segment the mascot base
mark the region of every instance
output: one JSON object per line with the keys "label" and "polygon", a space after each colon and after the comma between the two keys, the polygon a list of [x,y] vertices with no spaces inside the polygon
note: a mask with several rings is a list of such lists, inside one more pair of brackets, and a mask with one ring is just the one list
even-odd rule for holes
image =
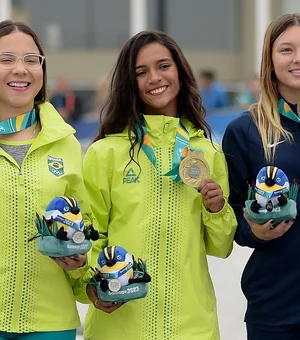
{"label": "mascot base", "polygon": [[148,291],[148,283],[143,282],[141,283],[134,283],[124,286],[117,292],[113,292],[108,289],[105,293],[100,287],[100,282],[97,282],[96,288],[97,292],[97,294],[100,300],[108,302],[126,302],[126,301],[138,299],[143,298],[147,295]]}
{"label": "mascot base", "polygon": [[274,220],[274,226],[275,226],[284,220],[288,220],[294,217],[296,217],[297,213],[296,203],[294,200],[288,199],[288,202],[283,206],[275,206],[271,212],[268,211],[264,208],[260,208],[258,213],[253,212],[251,209],[251,204],[256,200],[248,200],[245,202],[247,215],[253,221],[258,224],[263,224],[272,219]]}
{"label": "mascot base", "polygon": [[90,249],[92,245],[89,240],[84,240],[82,243],[78,244],[71,240],[67,241],[58,239],[53,236],[41,236],[38,240],[38,250],[44,255],[53,257],[72,256],[79,254],[83,254],[87,253]]}

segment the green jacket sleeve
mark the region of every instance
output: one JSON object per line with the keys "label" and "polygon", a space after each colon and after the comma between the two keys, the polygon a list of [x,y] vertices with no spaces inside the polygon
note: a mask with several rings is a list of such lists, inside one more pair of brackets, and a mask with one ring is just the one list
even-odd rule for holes
{"label": "green jacket sleeve", "polygon": [[[74,174],[69,180],[65,195],[68,196],[73,197],[79,202],[80,208],[84,221],[85,225],[88,225],[92,223],[91,210],[89,203],[87,191],[85,187],[83,179],[82,156],[82,150],[80,145],[78,141],[78,148],[74,148],[72,152],[73,153],[73,157],[76,161],[75,165],[78,165],[78,171],[76,175]],[[89,267],[87,261],[85,265],[75,270],[67,270],[66,272],[69,277],[75,279],[79,278],[84,276]]]}
{"label": "green jacket sleeve", "polygon": [[[105,167],[101,165],[99,158],[93,147],[89,147],[85,156],[83,168],[83,174],[85,186],[87,190],[93,219],[92,220],[94,229],[98,230],[100,236],[99,240],[92,242],[92,249],[87,253],[89,266],[97,269],[97,261],[99,253],[107,245],[107,233],[111,203],[110,202],[110,195],[109,180],[106,173]],[[92,274],[92,270],[87,270],[84,276],[73,282],[73,290],[77,300],[83,303],[90,303],[86,293],[86,284],[91,278]]]}
{"label": "green jacket sleeve", "polygon": [[88,304],[91,303],[86,292],[86,288],[87,284],[86,282],[88,271],[87,271],[85,275],[85,277],[81,277],[77,279],[70,278],[74,295],[77,301],[84,304]]}
{"label": "green jacket sleeve", "polygon": [[106,171],[104,161],[102,165],[98,155],[91,146],[85,156],[83,168],[83,174],[85,186],[87,190],[93,218],[93,225],[96,230],[98,230],[100,236],[99,240],[93,243],[92,252],[89,253],[90,257],[90,263],[93,267],[97,265],[97,259],[100,251],[106,246],[107,242],[108,228],[111,205],[109,177]]}
{"label": "green jacket sleeve", "polygon": [[211,213],[205,209],[204,204],[202,210],[202,220],[205,228],[204,239],[205,237],[206,250],[207,254],[223,258],[225,258],[230,255],[233,247],[233,241],[237,223],[234,212],[228,202],[229,191],[228,174],[227,166],[224,155],[222,151],[216,151],[214,157],[212,167],[213,170],[212,179],[222,187],[225,204],[221,211],[215,213]]}

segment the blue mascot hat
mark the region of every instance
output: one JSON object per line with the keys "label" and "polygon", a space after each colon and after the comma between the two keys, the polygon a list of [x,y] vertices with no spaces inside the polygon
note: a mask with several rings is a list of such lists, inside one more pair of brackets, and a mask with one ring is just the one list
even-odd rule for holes
{"label": "blue mascot hat", "polygon": [[257,174],[255,185],[254,187],[249,185],[248,192],[248,198],[245,203],[247,214],[250,219],[258,224],[263,224],[270,220],[273,220],[273,226],[275,226],[282,221],[291,219],[297,215],[296,201],[298,189],[298,186],[294,180],[291,185],[287,176],[282,170],[275,166],[264,166]]}
{"label": "blue mascot hat", "polygon": [[259,195],[269,199],[278,196],[282,194],[286,194],[289,190],[289,182],[288,178],[284,172],[280,169],[276,167],[272,166],[268,166],[262,168],[259,172],[256,178],[255,192]]}
{"label": "blue mascot hat", "polygon": [[41,217],[37,214],[36,224],[38,232],[29,240],[31,241],[38,237],[38,250],[43,254],[52,257],[71,256],[75,256],[79,254],[83,254],[89,251],[91,247],[91,240],[97,240],[99,237],[99,233],[95,230],[91,224],[86,226],[84,224],[83,218],[80,209],[79,203],[73,197],[65,196],[57,196],[46,206],[44,217]]}
{"label": "blue mascot hat", "polygon": [[45,210],[45,218],[48,220],[53,218],[53,220],[61,223],[76,230],[82,231],[84,227],[84,224],[79,204],[74,198],[67,196],[58,196],[51,201],[47,206]]}

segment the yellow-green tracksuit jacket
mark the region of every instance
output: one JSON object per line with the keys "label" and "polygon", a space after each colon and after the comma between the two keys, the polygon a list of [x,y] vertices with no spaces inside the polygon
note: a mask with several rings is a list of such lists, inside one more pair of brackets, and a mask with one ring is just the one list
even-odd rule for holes
{"label": "yellow-green tracksuit jacket", "polygon": [[[152,280],[149,284],[149,293],[146,298],[128,302],[110,315],[94,308],[91,303],[86,319],[84,338],[90,340],[112,339],[143,340],[219,340],[219,333],[214,292],[207,265],[206,254],[225,258],[231,253],[236,223],[234,214],[227,202],[228,190],[227,168],[222,152],[216,150],[200,130],[195,129],[189,121],[182,119],[183,124],[190,133],[190,144],[192,148],[201,149],[210,166],[211,178],[222,186],[226,203],[224,207],[219,213],[210,213],[203,207],[200,194],[194,189],[167,177],[160,176],[142,150],[138,159],[141,169],[133,162],[129,163],[128,151],[130,146],[126,131],[105,138],[96,142],[88,149],[84,162],[84,180],[89,193],[91,207],[96,220],[95,224],[102,235],[102,239],[94,243],[91,264],[96,267],[99,252],[105,245],[121,245],[130,253],[147,261],[147,267]],[[164,174],[169,171],[172,165],[175,138],[179,119],[165,116],[145,116],[147,129],[156,154],[159,171]]]}
{"label": "yellow-green tracksuit jacket", "polygon": [[[0,264],[0,331],[11,332],[25,332],[67,330],[77,328],[80,324],[75,300],[70,282],[75,278],[79,277],[86,268],[66,272],[50,258],[38,253],[36,241],[27,242],[37,231],[35,224],[36,213],[43,215],[46,206],[55,196],[64,195],[72,196],[78,200],[84,214],[90,212],[82,177],[82,151],[79,143],[73,135],[75,131],[70,125],[66,124],[51,104],[43,102],[40,106],[40,117],[42,129],[32,144],[20,168],[15,160],[0,147],[0,169],[1,173],[0,182],[1,189],[0,202],[1,209],[0,216],[1,231],[0,236],[1,251]],[[27,142],[7,143],[1,140],[1,143],[19,145]]]}

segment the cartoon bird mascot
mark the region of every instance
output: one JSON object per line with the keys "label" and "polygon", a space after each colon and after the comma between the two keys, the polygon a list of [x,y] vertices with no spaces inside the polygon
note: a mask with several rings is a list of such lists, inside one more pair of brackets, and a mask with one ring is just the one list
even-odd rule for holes
{"label": "cartoon bird mascot", "polygon": [[274,225],[276,225],[282,221],[295,217],[297,213],[295,200],[297,196],[298,186],[294,183],[290,185],[289,180],[285,173],[280,169],[274,166],[266,166],[261,169],[257,175],[254,189],[249,186],[248,199],[246,202],[246,207],[247,213],[250,219],[259,224],[263,224],[272,218],[274,221]]}
{"label": "cartoon bird mascot", "polygon": [[57,225],[59,229],[55,236],[59,239],[68,241],[68,240],[72,239],[76,242],[81,243],[80,240],[84,241],[85,237],[83,231],[84,227],[84,223],[78,202],[72,197],[61,196],[56,198],[49,203],[46,208],[45,213],[45,217],[48,221],[52,219],[57,222]]}
{"label": "cartoon bird mascot", "polygon": [[38,238],[38,250],[45,255],[54,257],[67,256],[86,253],[91,248],[91,244],[90,240],[97,240],[99,236],[98,232],[90,225],[85,227],[79,204],[74,198],[66,196],[57,196],[46,207],[44,216],[42,218],[37,214],[36,224],[37,226],[38,232],[31,240]]}
{"label": "cartoon bird mascot", "polygon": [[117,246],[108,246],[101,251],[98,257],[98,268],[93,270],[95,274],[89,283],[95,286],[100,299],[104,301],[113,301],[122,302],[135,299],[138,299],[146,296],[148,292],[148,283],[152,279],[146,271],[146,264],[140,259],[135,261],[134,257],[127,252],[123,247]]}
{"label": "cartoon bird mascot", "polygon": [[[107,282],[107,288],[113,291],[120,291],[121,287],[127,285],[129,281],[129,279],[133,277],[133,259],[131,255],[123,248],[119,246],[111,246],[103,249],[100,253],[98,259],[98,267],[99,271],[106,280],[103,280],[103,282]],[[105,289],[105,285],[103,283],[102,287]]]}
{"label": "cartoon bird mascot", "polygon": [[255,194],[256,199],[251,205],[251,210],[256,213],[258,213],[260,208],[264,208],[270,212],[278,205],[282,206],[287,203],[287,198],[285,195],[289,190],[290,186],[289,181],[286,175],[282,170],[272,166],[268,166],[261,169],[256,177]]}

